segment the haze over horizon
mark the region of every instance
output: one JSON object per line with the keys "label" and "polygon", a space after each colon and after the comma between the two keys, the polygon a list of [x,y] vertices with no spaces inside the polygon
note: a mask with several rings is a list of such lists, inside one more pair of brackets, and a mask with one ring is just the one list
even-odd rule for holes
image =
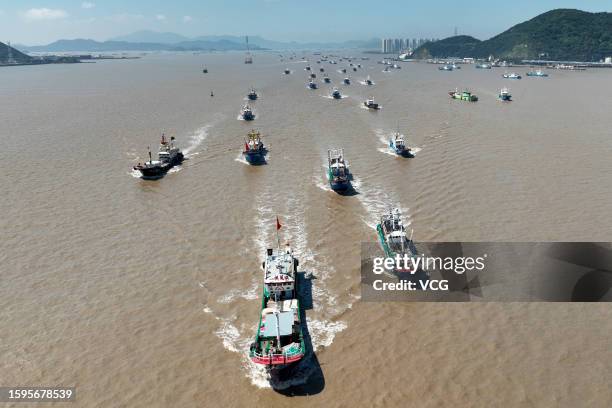
{"label": "haze over horizon", "polygon": [[208,35],[251,35],[277,41],[318,42],[340,42],[350,40],[365,40],[374,37],[416,38],[443,38],[453,35],[456,26],[459,34],[471,35],[480,39],[486,39],[537,15],[555,8],[575,8],[592,12],[611,11],[612,5],[609,0],[561,0],[542,0],[535,3],[528,0],[517,0],[500,13],[498,4],[482,0],[474,0],[467,4],[446,0],[428,3],[407,4],[399,0],[391,0],[381,5],[362,0],[329,2],[319,0],[303,3],[292,0],[237,0],[230,5],[220,1],[203,3],[193,0],[177,0],[170,4],[160,0],[135,0],[129,3],[117,0],[107,0],[103,2],[66,0],[21,1],[17,4],[6,0],[0,0],[0,41],[10,41],[15,44],[34,45],[47,44],[60,39],[84,38],[103,41],[142,30],[176,33],[188,37]]}

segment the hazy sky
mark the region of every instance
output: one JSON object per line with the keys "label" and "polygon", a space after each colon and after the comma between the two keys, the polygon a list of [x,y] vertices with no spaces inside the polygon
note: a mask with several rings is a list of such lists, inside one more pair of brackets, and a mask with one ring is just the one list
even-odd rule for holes
{"label": "hazy sky", "polygon": [[456,25],[460,34],[468,34],[485,39],[540,13],[555,8],[577,8],[589,11],[612,11],[612,0],[518,0],[506,1],[484,0],[450,0],[418,1],[396,0],[377,1],[367,0],[236,0],[217,1],[197,0],[92,0],[86,1],[64,0],[0,0],[0,40],[29,45],[44,44],[63,38],[89,38],[101,40],[143,29],[174,32],[188,36],[229,34],[238,35],[257,35],[276,40],[315,41],[341,41],[351,39],[366,39],[374,37],[446,37],[452,35]]}

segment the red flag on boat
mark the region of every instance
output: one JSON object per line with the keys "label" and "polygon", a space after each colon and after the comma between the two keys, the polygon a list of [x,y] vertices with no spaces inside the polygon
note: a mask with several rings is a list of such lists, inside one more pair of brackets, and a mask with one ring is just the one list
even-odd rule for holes
{"label": "red flag on boat", "polygon": [[247,142],[245,142],[245,151],[248,151],[249,150],[249,146]]}
{"label": "red flag on boat", "polygon": [[276,218],[276,227],[277,231],[281,229],[282,225],[280,224],[278,216]]}

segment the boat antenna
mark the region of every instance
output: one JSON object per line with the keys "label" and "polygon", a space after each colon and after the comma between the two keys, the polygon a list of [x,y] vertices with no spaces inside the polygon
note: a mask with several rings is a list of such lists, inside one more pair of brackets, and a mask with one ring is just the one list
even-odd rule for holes
{"label": "boat antenna", "polygon": [[148,146],[148,152],[150,159],[150,163],[152,163],[152,156],[150,148],[150,146]]}

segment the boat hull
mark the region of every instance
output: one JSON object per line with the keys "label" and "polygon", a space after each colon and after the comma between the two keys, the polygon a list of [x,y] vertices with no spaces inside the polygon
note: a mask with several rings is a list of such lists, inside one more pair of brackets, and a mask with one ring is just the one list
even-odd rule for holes
{"label": "boat hull", "polygon": [[263,149],[262,149],[258,151],[253,151],[243,152],[245,159],[248,163],[253,165],[265,163],[265,157]]}

